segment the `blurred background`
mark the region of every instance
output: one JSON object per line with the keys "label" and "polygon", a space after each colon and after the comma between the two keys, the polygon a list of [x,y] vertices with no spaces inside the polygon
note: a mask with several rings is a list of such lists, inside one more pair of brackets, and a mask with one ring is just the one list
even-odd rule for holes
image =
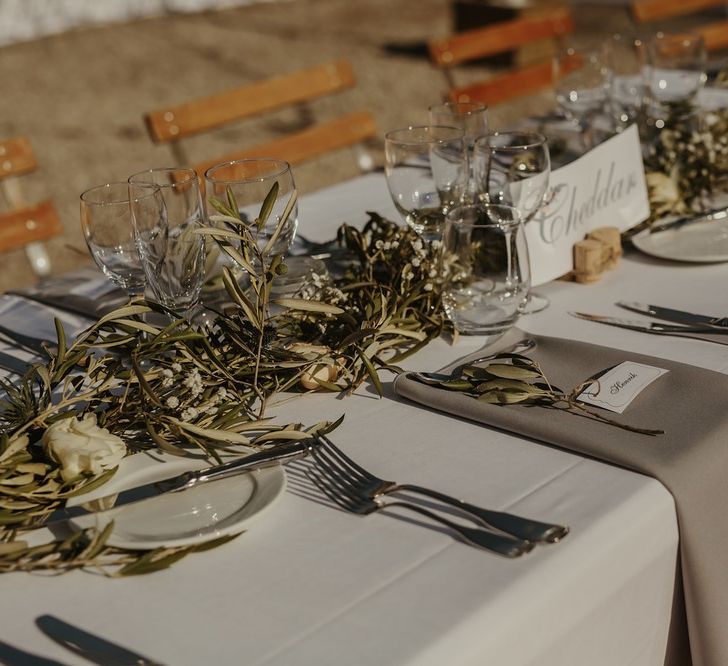
{"label": "blurred background", "polygon": [[[36,154],[39,169],[23,177],[22,196],[29,203],[51,198],[57,209],[65,232],[46,243],[55,275],[91,262],[80,231],[78,203],[79,194],[94,185],[121,180],[144,168],[173,165],[176,161],[171,145],[152,142],[144,120],[145,113],[302,68],[340,59],[351,62],[357,85],[341,93],[319,98],[305,105],[249,119],[185,139],[185,151],[194,164],[354,110],[366,109],[374,115],[379,135],[366,145],[375,166],[382,165],[382,137],[388,129],[427,122],[427,107],[443,100],[449,87],[442,71],[433,66],[425,44],[433,38],[547,7],[542,0],[270,0],[265,2],[197,0],[0,0],[0,138],[27,135]],[[597,40],[634,27],[627,3],[611,1],[598,4],[572,4],[577,34]],[[294,168],[301,195],[359,174],[354,152],[344,150]],[[527,116],[554,108],[553,92],[547,91],[490,108],[491,128],[514,127]],[[36,280],[23,249],[4,254],[0,276],[0,289],[9,289]],[[460,81],[481,78],[504,65],[502,57],[460,67]],[[541,55],[525,49],[511,57],[521,61]]]}

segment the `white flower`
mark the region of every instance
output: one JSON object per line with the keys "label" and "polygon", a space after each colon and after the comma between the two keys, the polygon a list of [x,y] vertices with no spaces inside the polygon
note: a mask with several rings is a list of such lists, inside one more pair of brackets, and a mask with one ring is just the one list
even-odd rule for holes
{"label": "white flower", "polygon": [[384,246],[384,242],[380,239],[378,239],[375,243],[375,248],[378,249],[382,249]]}
{"label": "white flower", "polygon": [[171,396],[167,398],[166,402],[167,406],[173,409],[179,406],[179,399],[175,396]]}
{"label": "white flower", "polygon": [[126,446],[122,439],[97,425],[96,414],[88,413],[80,420],[74,417],[64,419],[56,422],[47,428],[42,437],[42,441],[49,455],[61,465],[61,475],[64,481],[69,481],[85,472],[96,476],[106,469],[115,468],[126,454]]}
{"label": "white flower", "polygon": [[171,365],[171,369],[175,372],[181,372],[182,368],[181,364],[177,362],[176,362]]}
{"label": "white flower", "polygon": [[194,407],[187,407],[181,414],[181,419],[186,422],[194,420],[199,414],[198,410]]}
{"label": "white flower", "polygon": [[423,289],[428,292],[433,290],[433,286],[431,282],[430,284],[429,282],[424,285]]}
{"label": "white flower", "polygon": [[420,266],[421,262],[421,261],[418,257],[414,257],[411,262],[412,266],[416,268]]}

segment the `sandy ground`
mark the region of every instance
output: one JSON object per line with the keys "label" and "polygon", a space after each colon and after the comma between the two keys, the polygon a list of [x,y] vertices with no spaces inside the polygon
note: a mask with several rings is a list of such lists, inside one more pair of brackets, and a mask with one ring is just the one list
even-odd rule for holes
{"label": "sandy ground", "polygon": [[[381,163],[381,138],[388,129],[426,122],[428,106],[441,100],[446,92],[445,77],[423,56],[394,52],[388,45],[417,44],[452,31],[452,9],[449,0],[287,0],[220,11],[149,19],[122,25],[77,29],[61,35],[0,48],[0,137],[24,134],[30,138],[42,168],[22,179],[23,193],[29,203],[50,197],[58,208],[66,233],[48,244],[56,274],[90,262],[78,222],[78,197],[86,188],[109,181],[125,180],[130,173],[149,167],[175,164],[170,146],[151,143],[143,119],[145,112],[303,67],[345,57],[352,63],[358,79],[356,88],[309,104],[313,120],[325,120],[355,109],[369,109],[376,118],[381,137],[370,147],[376,160]],[[186,140],[187,155],[193,163],[251,145],[301,125],[297,111],[287,110],[263,118],[251,119]],[[297,182],[302,194],[356,175],[357,169],[350,150],[296,168]],[[598,36],[630,26],[624,7],[575,6],[579,33]],[[490,109],[491,127],[514,126],[523,115],[547,110],[554,104],[550,92]],[[0,273],[0,290],[34,280],[22,250],[4,256]],[[485,75],[489,69],[480,65],[459,71],[459,82]]]}

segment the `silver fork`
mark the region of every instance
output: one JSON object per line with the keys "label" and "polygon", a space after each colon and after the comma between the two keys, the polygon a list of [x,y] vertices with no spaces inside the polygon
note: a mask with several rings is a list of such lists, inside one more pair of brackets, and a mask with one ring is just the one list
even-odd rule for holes
{"label": "silver fork", "polygon": [[469,544],[511,558],[519,557],[533,549],[534,543],[482,529],[469,527],[453,522],[438,514],[413,503],[404,501],[384,501],[382,497],[371,498],[363,493],[355,483],[335,465],[330,457],[319,447],[312,449],[312,454],[317,463],[316,468],[309,471],[309,475],[319,488],[333,501],[346,511],[362,515],[367,515],[385,508],[398,507],[423,515],[449,528]]}
{"label": "silver fork", "polygon": [[348,457],[325,436],[321,436],[321,451],[327,451],[332,465],[336,465],[342,474],[346,474],[350,485],[355,486],[360,493],[374,500],[383,495],[399,491],[406,491],[429,497],[449,505],[465,513],[487,528],[498,530],[519,539],[533,542],[552,543],[558,542],[568,534],[569,530],[567,526],[536,521],[505,512],[486,509],[466,502],[432,489],[412,484],[401,484],[379,478]]}

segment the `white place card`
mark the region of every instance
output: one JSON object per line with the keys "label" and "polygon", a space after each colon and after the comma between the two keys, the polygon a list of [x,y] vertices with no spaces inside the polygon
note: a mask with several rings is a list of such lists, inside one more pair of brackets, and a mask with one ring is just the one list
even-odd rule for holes
{"label": "white place card", "polygon": [[577,398],[581,402],[600,407],[621,414],[636,397],[650,384],[668,371],[664,369],[630,361],[621,363],[591,382]]}
{"label": "white place card", "polygon": [[550,182],[551,200],[525,227],[530,256],[532,286],[542,285],[567,273],[573,269],[573,247],[576,242],[582,240],[589,231],[602,226],[614,226],[623,232],[648,218],[650,209],[637,126],[634,124],[569,164],[552,172]]}

